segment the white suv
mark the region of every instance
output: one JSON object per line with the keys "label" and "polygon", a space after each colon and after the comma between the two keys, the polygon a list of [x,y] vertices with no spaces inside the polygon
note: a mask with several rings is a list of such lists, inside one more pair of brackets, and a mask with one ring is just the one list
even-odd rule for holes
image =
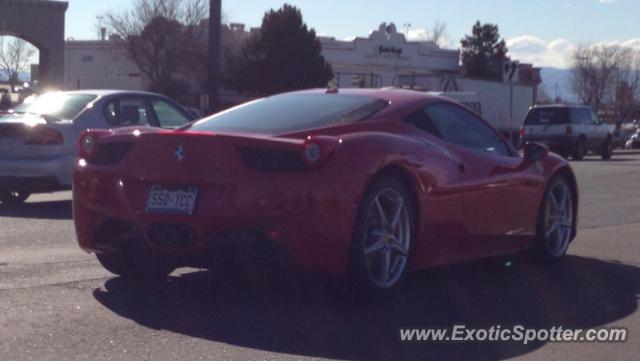
{"label": "white suv", "polygon": [[588,151],[601,155],[602,159],[607,160],[613,156],[613,136],[614,126],[602,122],[591,108],[587,106],[567,105],[546,105],[531,107],[520,130],[520,137],[522,145],[526,140],[544,144],[554,151],[565,157],[571,156],[574,160],[581,160]]}

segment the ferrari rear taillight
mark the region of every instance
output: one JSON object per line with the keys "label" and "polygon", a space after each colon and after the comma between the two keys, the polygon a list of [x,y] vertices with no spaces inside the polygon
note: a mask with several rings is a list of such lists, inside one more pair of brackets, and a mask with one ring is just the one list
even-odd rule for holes
{"label": "ferrari rear taillight", "polygon": [[525,134],[525,129],[523,125],[521,128],[520,126],[519,132],[519,136],[520,138],[524,138]]}
{"label": "ferrari rear taillight", "polygon": [[303,161],[308,165],[314,165],[320,162],[323,157],[323,151],[320,145],[314,142],[308,142],[303,145],[302,153]]}
{"label": "ferrari rear taillight", "polygon": [[40,128],[34,128],[33,131],[26,135],[24,139],[24,145],[61,145],[64,143],[64,139],[62,133],[56,129],[45,127]]}
{"label": "ferrari rear taillight", "polygon": [[84,136],[80,138],[79,145],[79,155],[83,158],[89,158],[97,149],[98,137],[94,135],[90,134]]}
{"label": "ferrari rear taillight", "polygon": [[302,145],[301,152],[301,158],[304,164],[311,168],[320,166],[326,161],[327,161],[334,150],[342,141],[334,137],[326,136],[321,136],[313,137],[309,136]]}
{"label": "ferrari rear taillight", "polygon": [[99,145],[99,139],[103,136],[110,134],[111,132],[107,130],[89,130],[83,133],[82,133],[79,139],[78,146],[79,153],[78,154],[80,158],[88,159],[97,152]]}

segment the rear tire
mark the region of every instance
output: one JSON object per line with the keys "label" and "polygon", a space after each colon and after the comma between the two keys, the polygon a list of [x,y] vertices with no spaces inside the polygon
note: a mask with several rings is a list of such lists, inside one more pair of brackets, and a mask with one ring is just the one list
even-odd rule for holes
{"label": "rear tire", "polygon": [[610,160],[613,154],[613,145],[612,140],[609,136],[607,138],[602,146],[601,157],[604,160]]}
{"label": "rear tire", "polygon": [[585,139],[583,138],[579,138],[576,143],[572,156],[573,159],[578,161],[583,160],[584,156],[586,152],[585,145]]}
{"label": "rear tire", "polygon": [[175,268],[150,257],[145,259],[140,255],[137,256],[133,253],[110,253],[108,254],[95,254],[99,262],[107,271],[123,278],[141,281],[163,282]]}
{"label": "rear tire", "polygon": [[571,242],[576,223],[573,198],[573,193],[570,185],[565,177],[558,175],[553,178],[549,183],[543,197],[543,201],[538,215],[536,237],[533,245],[532,252],[537,261],[544,263],[553,263],[562,259],[565,255]]}
{"label": "rear tire", "polygon": [[385,176],[376,180],[366,194],[361,204],[356,221],[354,238],[352,243],[350,271],[351,280],[355,289],[370,297],[376,298],[389,296],[398,291],[403,283],[409,266],[409,261],[415,238],[414,227],[414,212],[409,192],[404,184],[396,178]]}
{"label": "rear tire", "polygon": [[2,190],[0,193],[0,202],[5,205],[19,205],[24,203],[31,194],[30,192],[15,190]]}

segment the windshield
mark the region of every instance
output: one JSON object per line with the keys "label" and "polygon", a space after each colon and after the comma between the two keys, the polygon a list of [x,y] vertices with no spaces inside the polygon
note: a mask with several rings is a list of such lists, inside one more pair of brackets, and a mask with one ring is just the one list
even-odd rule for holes
{"label": "windshield", "polygon": [[570,124],[570,112],[568,108],[538,108],[530,111],[525,120],[525,125],[540,125],[563,124]]}
{"label": "windshield", "polygon": [[295,93],[263,98],[225,111],[199,121],[189,129],[199,131],[232,132],[247,132],[273,135],[321,127],[333,124],[342,124],[364,120],[388,105],[387,101],[365,96],[329,94],[306,94]]}
{"label": "windshield", "polygon": [[48,93],[37,96],[31,96],[25,99],[25,101],[13,110],[17,113],[31,113],[40,115],[44,115],[57,120],[72,120],[92,101],[97,97],[95,95],[83,94],[69,94],[57,93]]}

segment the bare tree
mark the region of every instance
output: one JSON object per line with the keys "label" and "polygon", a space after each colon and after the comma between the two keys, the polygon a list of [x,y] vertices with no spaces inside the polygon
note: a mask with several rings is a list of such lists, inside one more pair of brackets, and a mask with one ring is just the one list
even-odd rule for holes
{"label": "bare tree", "polygon": [[446,46],[448,41],[447,36],[447,27],[446,23],[437,20],[434,25],[429,31],[428,36],[428,40],[432,41],[440,47]]}
{"label": "bare tree", "polygon": [[612,106],[618,122],[630,119],[640,100],[640,51],[630,48],[626,48],[622,57],[619,71],[617,72],[615,82],[615,89]]}
{"label": "bare tree", "polygon": [[196,25],[207,16],[207,2],[204,0],[135,0],[129,9],[121,12],[116,12],[110,11],[101,16],[100,20],[108,29],[110,33],[120,36],[123,40],[133,35],[139,35],[148,24],[155,18],[160,17],[175,21],[187,26]]}
{"label": "bare tree", "polygon": [[593,46],[586,44],[581,44],[571,53],[572,75],[571,81],[574,92],[578,95],[583,102],[592,106],[596,111],[601,109],[603,105],[609,101],[611,96],[617,75],[627,54],[627,49],[617,46],[613,46],[601,45]]}
{"label": "bare tree", "polygon": [[0,37],[0,68],[8,75],[11,86],[17,85],[19,78],[19,73],[28,69],[29,64],[37,52],[36,48],[26,41],[19,38],[13,38],[6,42],[5,41],[5,37]]}
{"label": "bare tree", "polygon": [[187,84],[180,76],[190,72],[189,59],[189,52],[197,48],[193,45],[200,42],[202,22],[207,14],[207,2],[203,0],[135,0],[128,10],[120,12],[108,12],[101,16],[100,20],[109,33],[117,36],[123,49],[128,56],[149,79],[151,83],[151,90],[175,97],[183,93]]}
{"label": "bare tree", "polygon": [[640,53],[632,48],[615,45],[597,45],[581,44],[572,52],[570,60],[572,71],[571,81],[574,92],[584,103],[592,106],[596,111],[607,110],[614,114],[618,122],[624,120],[629,114],[638,100],[640,89]]}

